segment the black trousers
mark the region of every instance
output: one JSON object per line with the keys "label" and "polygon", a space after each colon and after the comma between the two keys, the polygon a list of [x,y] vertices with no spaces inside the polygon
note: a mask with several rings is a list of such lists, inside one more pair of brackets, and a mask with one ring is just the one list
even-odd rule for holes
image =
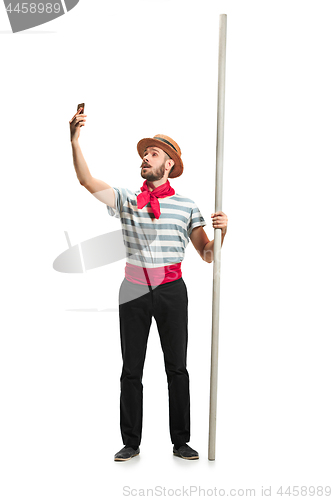
{"label": "black trousers", "polygon": [[149,332],[153,316],[156,321],[163,353],[168,385],[169,401],[169,422],[171,441],[177,448],[190,440],[190,410],[189,377],[186,367],[188,336],[188,299],[186,286],[182,278],[168,283],[162,284],[154,288],[132,283],[125,278],[121,285],[119,293],[119,307],[121,346],[123,361],[123,366],[121,375],[120,418],[121,433],[124,445],[137,447],[141,444],[143,404],[143,392],[142,377]]}

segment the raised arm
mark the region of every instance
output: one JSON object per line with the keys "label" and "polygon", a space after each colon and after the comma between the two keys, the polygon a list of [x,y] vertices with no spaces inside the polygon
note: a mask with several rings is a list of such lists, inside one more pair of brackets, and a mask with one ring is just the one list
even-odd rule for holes
{"label": "raised arm", "polygon": [[82,186],[83,186],[99,200],[113,208],[115,208],[115,194],[113,188],[103,181],[97,179],[92,176],[88,168],[88,166],[85,160],[79,144],[80,128],[85,125],[86,117],[88,115],[80,114],[81,108],[80,108],[70,121],[70,134],[72,149],[74,166],[78,180]]}

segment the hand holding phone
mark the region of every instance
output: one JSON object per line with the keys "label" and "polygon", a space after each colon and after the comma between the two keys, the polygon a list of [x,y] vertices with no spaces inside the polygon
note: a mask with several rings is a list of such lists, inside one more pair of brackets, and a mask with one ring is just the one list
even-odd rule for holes
{"label": "hand holding phone", "polygon": [[87,115],[83,114],[84,112],[84,107],[85,105],[86,104],[82,103],[77,105],[77,111],[75,114],[69,122],[70,126],[70,136],[71,142],[78,139],[80,135],[80,128],[85,125],[86,117]]}

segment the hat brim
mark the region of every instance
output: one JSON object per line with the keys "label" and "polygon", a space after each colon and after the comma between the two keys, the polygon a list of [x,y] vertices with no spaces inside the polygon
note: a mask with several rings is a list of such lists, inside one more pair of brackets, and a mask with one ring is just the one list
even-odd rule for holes
{"label": "hat brim", "polygon": [[172,178],[179,177],[183,172],[183,164],[182,160],[176,151],[172,147],[157,139],[151,138],[144,138],[138,142],[137,147],[138,152],[141,158],[143,158],[144,151],[149,147],[155,146],[161,149],[166,152],[175,163],[173,170],[169,177]]}

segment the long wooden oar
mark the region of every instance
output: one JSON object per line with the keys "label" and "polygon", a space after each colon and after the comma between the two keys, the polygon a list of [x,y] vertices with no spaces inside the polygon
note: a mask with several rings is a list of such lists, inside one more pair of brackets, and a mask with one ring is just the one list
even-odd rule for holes
{"label": "long wooden oar", "polygon": [[[214,235],[213,291],[212,324],[211,355],[210,401],[209,432],[208,460],[215,460],[216,428],[217,392],[218,364],[219,317],[220,301],[220,278],[222,229],[214,228]],[[223,161],[224,143],[224,126],[225,104],[225,80],[226,58],[226,36],[227,18],[226,14],[220,15],[219,32],[219,48],[218,71],[218,98],[217,121],[216,173],[215,202],[215,212],[222,210]]]}

